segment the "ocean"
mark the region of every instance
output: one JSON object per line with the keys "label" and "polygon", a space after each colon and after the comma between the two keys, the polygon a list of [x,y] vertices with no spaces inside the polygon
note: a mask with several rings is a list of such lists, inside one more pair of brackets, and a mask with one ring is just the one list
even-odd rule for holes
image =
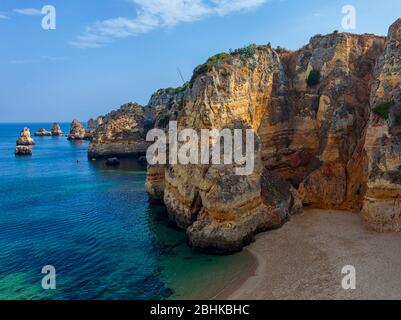
{"label": "ocean", "polygon": [[[119,168],[107,168],[103,161],[88,161],[87,156],[88,142],[70,142],[64,137],[34,137],[33,157],[14,157],[15,142],[24,126],[30,128],[32,137],[40,127],[50,129],[51,123],[18,124],[0,124],[0,299],[114,300],[171,299],[204,299],[211,298],[239,277],[253,265],[253,259],[245,252],[230,256],[214,256],[192,252],[187,244],[185,232],[176,228],[167,218],[164,207],[150,205],[145,189],[146,169],[131,160],[124,160]],[[42,266],[51,265],[56,268],[56,290],[46,290],[42,289]],[[64,134],[69,131],[69,123],[61,125]]]}

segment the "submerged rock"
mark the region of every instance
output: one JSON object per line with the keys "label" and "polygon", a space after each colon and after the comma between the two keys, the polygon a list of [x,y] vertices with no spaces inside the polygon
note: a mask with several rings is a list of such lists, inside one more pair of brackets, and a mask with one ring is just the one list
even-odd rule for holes
{"label": "submerged rock", "polygon": [[21,131],[20,136],[16,143],[18,147],[19,146],[30,146],[35,145],[35,142],[31,137],[29,128],[25,128]]}
{"label": "submerged rock", "polygon": [[93,137],[89,146],[88,153],[88,158],[104,158],[116,156],[121,157],[140,157],[144,155],[149,145],[146,141],[146,135],[145,124],[146,120],[145,113],[145,109],[140,105],[133,103],[124,104],[120,109],[114,111],[103,117],[99,118],[96,125],[92,122],[91,126],[93,130]]}
{"label": "submerged rock", "polygon": [[15,150],[15,155],[18,156],[28,156],[32,155],[32,146],[19,145],[21,146],[17,146]]}
{"label": "submerged rock", "polygon": [[57,123],[53,123],[52,127],[50,131],[51,131],[51,135],[54,136],[62,136],[63,134],[63,133],[59,124]]}
{"label": "submerged rock", "polygon": [[120,162],[118,158],[114,157],[115,158],[111,158],[107,159],[106,164],[108,166],[119,166],[120,164]]}
{"label": "submerged rock", "polygon": [[70,132],[68,136],[68,140],[72,141],[77,140],[89,140],[89,135],[88,135],[86,130],[83,126],[79,121],[75,119],[72,123],[71,125]]}
{"label": "submerged rock", "polygon": [[40,128],[35,134],[35,136],[41,137],[45,137],[52,136],[52,133],[48,131],[44,128]]}

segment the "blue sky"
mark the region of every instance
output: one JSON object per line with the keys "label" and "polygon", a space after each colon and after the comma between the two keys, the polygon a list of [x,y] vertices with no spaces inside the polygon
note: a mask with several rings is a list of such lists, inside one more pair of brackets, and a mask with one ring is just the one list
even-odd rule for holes
{"label": "blue sky", "polygon": [[[161,88],[178,86],[183,84],[176,68],[180,68],[186,81],[190,79],[193,68],[213,54],[253,43],[263,44],[270,43],[292,49],[296,49],[307,43],[312,36],[318,33],[325,34],[337,29],[342,31],[342,6],[349,4],[355,6],[357,14],[357,27],[355,33],[373,33],[385,35],[390,24],[401,16],[401,1],[397,0],[307,0],[123,0],[0,0],[0,38],[2,42],[0,53],[0,122],[11,122],[70,121],[74,118],[85,120],[110,111],[129,101],[146,104],[152,93]],[[42,16],[38,11],[45,5],[54,5],[57,13],[57,29],[44,31],[41,26]]]}

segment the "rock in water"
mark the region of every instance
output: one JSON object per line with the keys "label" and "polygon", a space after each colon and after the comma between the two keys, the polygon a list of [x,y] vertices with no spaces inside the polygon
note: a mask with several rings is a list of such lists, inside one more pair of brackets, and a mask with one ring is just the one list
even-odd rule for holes
{"label": "rock in water", "polygon": [[63,134],[63,133],[59,124],[57,123],[53,123],[51,130],[51,135],[56,137],[58,136],[62,136]]}
{"label": "rock in water", "polygon": [[99,119],[98,125],[94,127],[93,137],[89,146],[88,155],[89,159],[96,158],[104,158],[116,156],[123,157],[139,157],[144,155],[149,145],[146,141],[145,122],[145,112],[144,108],[137,104],[133,103],[129,103],[124,105],[119,109],[110,113],[104,117]]}
{"label": "rock in water", "polygon": [[87,140],[90,138],[89,137],[86,130],[79,121],[75,119],[72,123],[71,125],[70,132],[68,136],[68,140],[72,141],[77,140]]}
{"label": "rock in water", "polygon": [[120,162],[118,158],[114,157],[115,158],[111,158],[107,159],[106,164],[108,166],[119,166],[120,164]]}
{"label": "rock in water", "polygon": [[38,130],[35,134],[35,136],[41,137],[45,137],[52,136],[52,133],[48,131],[44,128],[42,128]]}
{"label": "rock in water", "polygon": [[25,128],[21,131],[20,136],[16,143],[18,147],[19,146],[30,146],[35,145],[35,142],[31,137],[29,128]]}
{"label": "rock in water", "polygon": [[32,155],[32,146],[19,145],[21,146],[17,146],[15,150],[15,155],[18,156],[28,156]]}

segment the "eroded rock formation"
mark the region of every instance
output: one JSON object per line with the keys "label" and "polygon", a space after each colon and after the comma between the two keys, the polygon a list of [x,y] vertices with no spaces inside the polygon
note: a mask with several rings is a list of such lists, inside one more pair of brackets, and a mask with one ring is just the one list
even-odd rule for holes
{"label": "eroded rock formation", "polygon": [[18,156],[28,156],[32,155],[32,146],[19,145],[21,146],[17,146],[15,150],[15,155]]}
{"label": "eroded rock formation", "polygon": [[[313,37],[308,45],[295,52],[283,54],[281,71],[276,80],[273,102],[267,108],[259,133],[263,142],[262,157],[266,168],[286,179],[298,188],[304,204],[321,208],[343,209],[360,211],[364,192],[364,178],[366,174],[366,164],[362,160],[363,153],[361,141],[370,113],[369,97],[375,62],[384,50],[385,38],[371,35],[356,35],[344,33],[334,33],[329,35]],[[307,80],[313,69],[320,73],[320,81],[313,85],[308,85]]]}
{"label": "eroded rock formation", "polygon": [[48,131],[44,128],[40,128],[35,134],[35,136],[42,137],[47,137],[52,136],[52,133]]}
{"label": "eroded rock formation", "polygon": [[88,156],[91,158],[100,158],[118,156],[118,157],[139,156],[144,156],[149,145],[146,141],[146,130],[145,126],[146,122],[145,112],[145,108],[135,103],[130,103],[124,105],[119,109],[110,113],[104,117],[98,119],[97,123],[93,126],[93,136],[89,145]]}
{"label": "eroded rock formation", "polygon": [[[188,86],[186,85],[176,89],[171,88],[158,90],[151,98],[148,105],[148,109],[151,114],[151,122],[155,128],[164,130],[167,134],[167,128],[170,121],[176,121],[182,111],[184,103],[184,96]],[[165,171],[167,166],[161,165],[149,165],[148,168],[146,186],[150,199],[151,203],[163,203],[164,195]]]}
{"label": "eroded rock formation", "polygon": [[20,136],[16,143],[17,146],[30,146],[35,145],[35,142],[31,137],[29,128],[25,128],[20,132]]}
{"label": "eroded rock formation", "polygon": [[[179,226],[186,229],[191,244],[195,249],[223,253],[238,251],[252,240],[254,233],[278,227],[288,219],[296,201],[296,191],[289,183],[265,170],[261,158],[261,144],[256,133],[255,152],[255,169],[251,175],[241,176],[236,174],[236,165],[168,165],[165,171],[164,194],[164,202],[168,210],[170,218]],[[184,95],[184,109],[178,116],[178,129],[193,128],[200,134],[200,129],[223,129],[248,128],[258,132],[267,105],[271,102],[274,80],[280,69],[279,55],[268,46],[246,50],[221,59],[206,72],[200,74],[192,80]],[[269,179],[274,179],[280,188],[276,194],[268,194]]]}
{"label": "eroded rock formation", "polygon": [[52,127],[50,131],[52,136],[59,137],[57,136],[62,136],[63,134],[63,133],[59,124],[57,123],[53,123]]}
{"label": "eroded rock formation", "polygon": [[77,140],[89,140],[90,136],[88,135],[87,131],[84,127],[79,121],[75,119],[71,124],[69,136],[68,134],[68,140],[72,141]]}
{"label": "eroded rock formation", "polygon": [[379,232],[388,230],[401,231],[401,104],[401,19],[398,19],[390,28],[384,53],[378,61],[375,71],[375,79],[372,87],[371,104],[373,109],[367,130],[365,146],[368,163],[368,173],[367,190],[363,204],[363,214],[370,226]]}
{"label": "eroded rock formation", "polygon": [[14,154],[17,156],[25,156],[32,155],[32,146],[35,145],[35,141],[31,138],[29,128],[25,128],[20,132],[20,136],[16,142],[16,148]]}
{"label": "eroded rock formation", "polygon": [[[196,69],[190,84],[179,92],[177,108],[173,113],[180,129],[193,128],[198,132],[202,129],[251,128],[257,133],[255,147],[255,170],[250,176],[237,176],[233,165],[182,165],[150,166],[148,172],[147,188],[153,202],[161,201],[166,205],[170,218],[187,231],[189,241],[195,249],[223,252],[232,252],[240,249],[251,240],[255,233],[280,226],[295,212],[301,210],[303,205],[332,209],[361,210],[369,223],[377,230],[401,230],[401,48],[401,19],[391,26],[388,37],[339,33],[313,37],[308,45],[296,51],[274,50],[269,47],[250,47],[213,57]],[[161,90],[151,99],[170,101],[171,97]],[[164,111],[166,103],[155,103]],[[165,116],[161,122],[165,123],[171,116]]]}

